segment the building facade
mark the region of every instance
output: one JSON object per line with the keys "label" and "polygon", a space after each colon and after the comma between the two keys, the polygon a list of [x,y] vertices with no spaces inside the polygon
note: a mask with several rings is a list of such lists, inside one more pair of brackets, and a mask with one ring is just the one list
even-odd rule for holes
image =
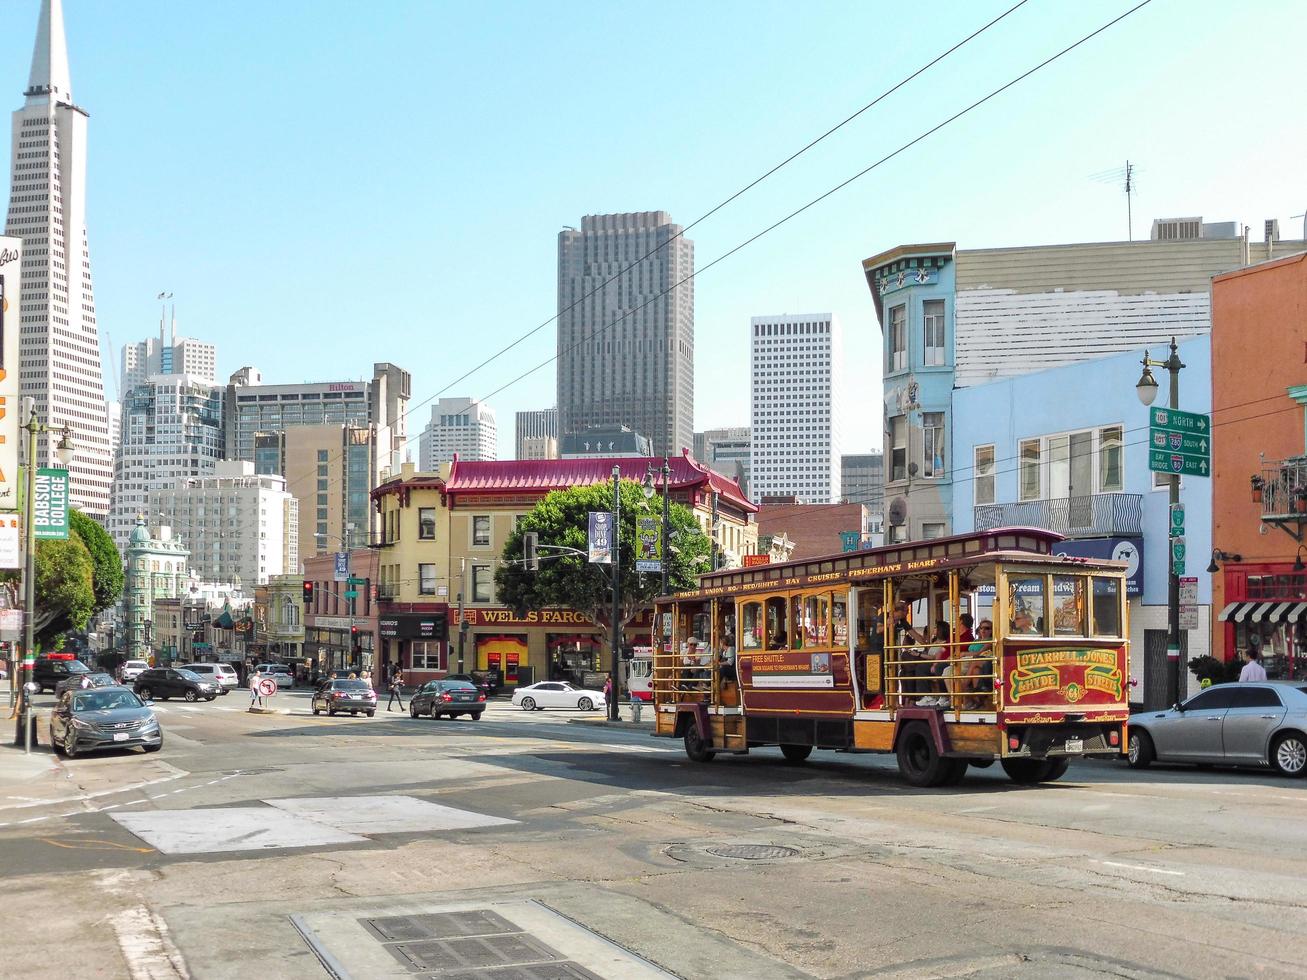
{"label": "building facade", "polygon": [[877,543],[883,543],[884,521],[884,452],[872,452],[864,454],[846,454],[841,457],[841,502],[863,504],[868,508],[868,531]]}
{"label": "building facade", "polygon": [[124,392],[120,413],[119,446],[115,458],[115,475],[108,529],[121,552],[132,533],[138,514],[149,514],[149,491],[173,485],[178,479],[209,474],[222,456],[224,444],[222,427],[224,388],[184,374],[154,375]]}
{"label": "building facade", "polygon": [[515,458],[520,459],[552,457],[530,456],[526,455],[528,445],[527,440],[554,439],[556,443],[559,436],[558,415],[557,407],[540,410],[517,411],[515,418]]}
{"label": "building facade", "polygon": [[[135,522],[125,550],[125,578],[123,598],[125,620],[123,642],[127,659],[141,659],[156,660],[156,651],[163,654],[165,662],[174,658],[176,647],[170,648],[166,623],[156,623],[155,604],[164,599],[177,599],[185,593],[189,577],[188,560],[190,551],[173,536],[168,525],[159,526],[153,535],[143,516]],[[164,632],[156,634],[156,625]]]}
{"label": "building facade", "polygon": [[881,326],[884,379],[887,537],[891,540],[917,539],[950,532],[953,478],[947,471],[955,389],[1104,357],[1177,338],[1207,336],[1211,323],[1211,278],[1259,259],[1303,251],[1307,243],[1280,240],[1275,222],[1266,222],[1266,240],[1255,244],[1236,234],[1235,222],[1205,223],[1199,217],[1157,221],[1150,240],[961,250],[953,242],[901,246],[864,260],[863,267]]}
{"label": "building facade", "polygon": [[596,428],[564,436],[559,446],[558,458],[569,459],[573,458],[646,457],[652,455],[652,443],[649,438],[624,426]]}
{"label": "building facade", "polygon": [[793,494],[806,503],[831,503],[838,499],[840,474],[842,345],[839,320],[829,313],[751,318],[751,402],[750,485],[754,496]]}
{"label": "building facade", "polygon": [[254,586],[266,583],[271,576],[293,573],[299,566],[298,504],[294,496],[286,491],[286,480],[278,475],[255,475],[251,462],[221,461],[209,475],[176,480],[172,486],[149,492],[149,511],[171,526],[190,552],[190,565],[198,578],[210,582],[229,582],[252,593]]}
{"label": "building facade", "polygon": [[[1130,605],[1132,700],[1149,708],[1167,707],[1167,678],[1169,482],[1149,469],[1148,410],[1140,404],[1135,388],[1141,372],[1143,349],[961,389],[955,393],[954,481],[952,525],[958,534],[1004,526],[1030,526],[1054,530],[1068,537],[1055,551],[1071,556],[1125,560],[1130,566],[1127,589]],[[1182,482],[1181,497],[1185,510],[1187,575],[1197,579],[1197,628],[1182,631],[1182,657],[1197,657],[1209,651],[1212,598],[1203,570],[1211,545],[1211,488],[1209,479],[1187,476]],[[1185,411],[1210,412],[1211,353],[1209,337],[1181,342],[1181,403]],[[1186,684],[1197,686],[1185,670]],[[992,592],[980,600],[992,602]]]}
{"label": "building facade", "polygon": [[298,573],[270,577],[267,584],[256,589],[254,596],[254,624],[255,632],[252,647],[268,660],[290,664],[305,661],[303,650],[305,636],[303,595],[302,590],[305,579]]}
{"label": "building facade", "polygon": [[553,436],[544,436],[542,437],[528,437],[522,440],[516,459],[523,460],[556,459],[560,457],[559,440]]}
{"label": "building facade", "polygon": [[[426,474],[409,464],[373,492],[381,523],[379,583],[381,657],[405,670],[413,684],[451,672],[498,669],[509,686],[546,678],[561,664],[572,677],[596,668],[606,640],[600,628],[572,609],[533,610],[520,615],[498,601],[493,574],[517,520],[552,490],[609,482],[614,464],[620,467],[622,479],[640,480],[663,464],[660,457],[611,457],[541,461],[457,462]],[[670,459],[670,498],[691,508],[727,563],[734,566],[757,549],[756,508],[732,481],[701,466],[687,454]],[[628,642],[637,642],[648,633],[648,619],[628,625]]]}
{"label": "building facade", "polygon": [[557,406],[560,438],[592,428],[626,426],[651,438],[655,455],[676,454],[692,446],[694,403],[694,334],[693,245],[665,211],[584,216],[580,230],[568,228],[558,235]]}
{"label": "building facade", "polygon": [[159,336],[124,345],[121,349],[119,391],[124,394],[156,374],[175,374],[188,375],[200,382],[214,384],[216,380],[216,346],[193,338],[176,336],[175,308],[166,333],[164,319],[160,321]]}
{"label": "building facade", "polygon": [[784,547],[785,560],[808,559],[876,546],[880,543],[872,537],[872,513],[869,506],[859,503],[817,504],[763,502],[757,514],[759,539],[768,541],[768,551],[773,546]]}
{"label": "building facade", "polygon": [[344,581],[339,580],[334,554],[320,555],[304,559],[303,582],[312,582],[314,599],[304,609],[303,644],[300,663],[306,674],[368,670],[373,672],[373,684],[380,689],[383,677],[377,652],[379,648],[379,611],[376,587],[379,571],[379,551],[369,548],[355,548],[348,552],[348,574]]}
{"label": "building facade", "polygon": [[498,455],[497,427],[495,411],[491,406],[471,398],[440,398],[431,407],[431,418],[420,436],[419,467],[424,470],[434,470],[442,463],[452,461],[456,455],[461,459],[476,460],[496,459]]}
{"label": "building facade", "polygon": [[710,468],[735,480],[747,496],[752,493],[750,477],[752,439],[750,426],[736,426],[696,432],[694,438],[694,457]]}
{"label": "building facade", "polygon": [[[1219,549],[1209,566],[1214,608],[1219,610],[1213,638],[1214,656],[1231,661],[1250,648],[1259,651],[1269,677],[1300,679],[1307,675],[1307,550],[1300,546],[1307,537],[1307,339],[1301,326],[1307,322],[1307,253],[1218,276],[1213,283],[1212,359],[1219,368],[1212,378],[1213,549]],[[1207,551],[1194,556],[1206,561]]]}
{"label": "building facade", "polygon": [[109,513],[113,468],[86,224],[87,112],[73,102],[61,0],[42,0],[38,29],[24,105],[12,115],[11,193],[5,234],[23,240],[21,309],[14,311],[19,334],[20,395],[33,397],[36,418],[56,434],[41,433],[36,457],[42,466],[56,465],[57,432],[67,425],[77,448],[70,469],[70,505],[102,521]]}

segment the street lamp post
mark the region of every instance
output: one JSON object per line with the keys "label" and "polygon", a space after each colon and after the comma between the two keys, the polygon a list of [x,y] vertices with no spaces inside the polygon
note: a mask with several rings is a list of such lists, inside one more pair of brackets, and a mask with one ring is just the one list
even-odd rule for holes
{"label": "street lamp post", "polygon": [[[664,456],[660,472],[662,479],[662,506],[661,553],[660,558],[661,574],[660,595],[667,595],[669,591],[670,537],[670,499],[669,495],[670,469],[668,456]],[[646,500],[651,500],[655,490],[655,484],[652,466],[646,472],[643,489]]]}
{"label": "street lamp post", "polygon": [[[36,547],[34,489],[37,466],[37,446],[39,433],[56,431],[37,421],[34,399],[26,398],[23,407],[28,418],[24,426],[28,434],[25,488],[25,560],[23,581],[24,585],[24,640],[22,682],[20,689],[20,706],[18,714],[19,736],[24,744],[26,753],[30,754],[32,733],[29,721],[30,701],[28,686],[32,681],[35,655],[34,635],[35,551]],[[66,469],[74,453],[69,427],[65,424],[62,429],[60,440],[56,447],[56,456]]]}
{"label": "street lamp post", "polygon": [[[1181,662],[1179,616],[1179,575],[1176,570],[1175,561],[1171,559],[1168,577],[1168,640],[1167,645],[1168,667],[1168,703],[1175,704],[1180,700]],[[1169,372],[1169,409],[1179,410],[1179,373],[1185,366],[1179,358],[1176,340],[1172,336],[1169,348],[1169,356],[1164,362],[1150,359],[1147,350],[1142,361],[1143,372],[1136,386],[1138,397],[1145,406],[1150,406],[1156,398],[1159,385],[1149,369],[1153,367],[1164,368]],[[1172,472],[1169,476],[1169,501],[1172,511],[1180,501],[1180,475]]]}
{"label": "street lamp post", "polygon": [[620,467],[615,464],[612,469],[613,501],[613,534],[612,589],[610,675],[611,681],[608,702],[608,717],[610,721],[619,721],[619,707],[618,703],[620,643],[621,634],[620,611],[621,589],[620,520]]}

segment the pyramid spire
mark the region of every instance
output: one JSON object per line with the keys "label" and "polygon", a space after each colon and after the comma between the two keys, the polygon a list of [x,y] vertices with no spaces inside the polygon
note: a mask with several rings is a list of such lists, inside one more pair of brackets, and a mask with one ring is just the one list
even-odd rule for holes
{"label": "pyramid spire", "polygon": [[41,8],[27,91],[28,103],[47,101],[72,102],[70,77],[61,0],[42,0]]}

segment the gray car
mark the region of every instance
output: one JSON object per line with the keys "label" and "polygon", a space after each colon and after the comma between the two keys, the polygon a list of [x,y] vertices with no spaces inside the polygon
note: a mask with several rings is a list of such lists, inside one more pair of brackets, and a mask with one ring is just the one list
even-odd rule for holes
{"label": "gray car", "polygon": [[1267,681],[1214,685],[1167,711],[1141,713],[1130,718],[1127,759],[1133,768],[1146,768],[1152,761],[1187,763],[1269,767],[1286,776],[1299,777],[1307,773],[1307,684],[1302,681]]}
{"label": "gray car", "polygon": [[60,694],[50,717],[50,740],[55,749],[70,758],[84,751],[107,749],[141,747],[147,752],[158,751],[162,746],[162,732],[153,711],[133,692],[122,686],[82,689],[68,689]]}

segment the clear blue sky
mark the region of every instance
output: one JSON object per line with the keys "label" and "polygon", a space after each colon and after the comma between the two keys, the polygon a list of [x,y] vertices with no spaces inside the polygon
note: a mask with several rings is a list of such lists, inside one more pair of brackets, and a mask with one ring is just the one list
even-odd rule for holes
{"label": "clear blue sky", "polygon": [[[242,364],[256,364],[269,382],[366,377],[374,360],[392,360],[413,372],[415,402],[441,392],[487,354],[555,313],[556,232],[589,212],[665,209],[684,224],[1009,5],[1007,1],[940,2],[914,8],[882,2],[442,3],[411,0],[222,0],[64,0],[74,97],[89,113],[89,231],[100,326],[119,347],[156,329],[160,290],[175,292],[181,332],[218,343],[220,380]],[[748,317],[757,314],[834,310],[845,324],[848,386],[846,452],[880,446],[878,327],[859,261],[901,242],[955,240],[963,247],[1125,238],[1125,202],[1121,189],[1089,178],[1132,159],[1140,168],[1134,232],[1145,236],[1152,216],[1194,215],[1253,224],[1278,216],[1286,238],[1297,234],[1305,205],[1301,64],[1307,5],[1293,0],[1248,3],[1157,0],[1107,33],[704,275],[696,282],[697,428],[748,423]],[[1129,0],[1036,0],[692,233],[699,266],[1013,76],[1133,5]],[[4,0],[0,21],[9,108],[22,105],[39,0]],[[552,325],[445,394],[483,396],[554,354]],[[511,454],[514,411],[554,403],[552,364],[490,399],[499,416],[501,452]],[[409,422],[415,434],[430,414],[420,407]]]}

